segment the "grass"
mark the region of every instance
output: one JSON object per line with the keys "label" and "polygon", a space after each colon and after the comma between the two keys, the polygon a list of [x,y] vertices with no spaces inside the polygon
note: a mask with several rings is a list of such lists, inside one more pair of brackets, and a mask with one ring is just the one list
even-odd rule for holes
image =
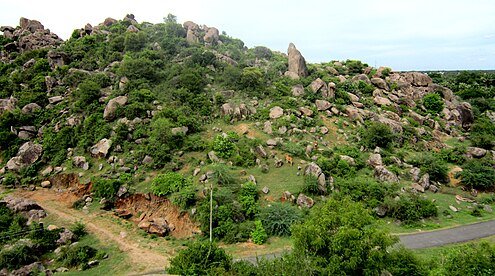
{"label": "grass", "polygon": [[414,250],[414,253],[418,256],[424,260],[431,260],[435,259],[440,261],[445,258],[445,256],[451,252],[456,249],[458,249],[464,245],[472,243],[479,243],[484,241],[487,242],[491,243],[495,243],[495,236],[492,236],[484,238],[478,240],[472,241],[465,243],[452,244],[443,246],[427,248],[423,249],[418,249]]}
{"label": "grass", "polygon": [[[384,219],[386,229],[393,233],[410,233],[420,231],[427,231],[454,227],[462,225],[475,223],[481,221],[495,219],[495,212],[489,213],[481,209],[481,217],[473,216],[472,212],[476,207],[471,203],[456,200],[455,195],[459,194],[464,197],[469,197],[466,193],[458,188],[442,187],[441,191],[437,193],[425,192],[424,196],[430,200],[434,200],[438,210],[438,217],[426,219],[415,224],[409,225],[398,225],[391,219]],[[458,212],[453,212],[448,206],[453,206],[458,209]],[[483,196],[485,195],[478,195],[478,198]],[[494,208],[494,204],[491,204],[492,208]],[[448,218],[449,214],[453,218]]]}
{"label": "grass", "polygon": [[111,243],[103,243],[91,235],[87,235],[79,241],[79,245],[87,245],[93,247],[98,250],[104,251],[109,257],[100,261],[99,265],[93,268],[86,270],[72,270],[68,272],[64,273],[64,275],[108,275],[126,275],[132,270],[132,266],[126,254],[119,249],[115,244]]}
{"label": "grass", "polygon": [[257,245],[248,242],[244,243],[230,244],[222,244],[221,247],[225,249],[226,252],[236,258],[248,257],[259,256],[274,253],[279,253],[288,250],[292,249],[292,240],[288,237],[270,237],[266,243],[262,245]]}

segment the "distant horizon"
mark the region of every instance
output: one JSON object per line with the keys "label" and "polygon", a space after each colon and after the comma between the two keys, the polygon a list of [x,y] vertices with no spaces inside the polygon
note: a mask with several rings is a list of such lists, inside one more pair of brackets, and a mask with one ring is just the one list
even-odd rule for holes
{"label": "distant horizon", "polygon": [[272,50],[286,53],[289,43],[293,42],[309,63],[320,63],[335,60],[359,60],[373,67],[387,66],[397,71],[432,71],[495,70],[495,26],[493,18],[495,11],[495,1],[483,0],[474,0],[467,3],[461,0],[440,0],[434,1],[418,0],[413,3],[388,0],[378,0],[372,3],[357,0],[337,1],[310,0],[303,3],[293,0],[279,0],[269,1],[253,0],[243,5],[242,9],[225,0],[212,0],[208,1],[192,0],[186,2],[143,0],[138,3],[132,0],[86,1],[75,9],[70,2],[59,0],[36,1],[30,0],[19,2],[0,0],[0,4],[5,8],[0,11],[0,25],[18,26],[20,17],[37,20],[66,41],[74,29],[83,28],[86,23],[97,25],[109,17],[121,20],[127,14],[135,14],[137,22],[161,23],[168,13],[176,15],[178,24],[188,21],[215,27],[232,37],[242,40],[247,47],[264,46]]}

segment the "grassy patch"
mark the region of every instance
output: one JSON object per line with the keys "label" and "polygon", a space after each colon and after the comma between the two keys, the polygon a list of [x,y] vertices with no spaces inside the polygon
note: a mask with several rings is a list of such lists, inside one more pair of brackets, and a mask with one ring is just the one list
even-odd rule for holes
{"label": "grassy patch", "polygon": [[222,249],[223,247],[227,253],[231,255],[235,258],[249,257],[253,257],[267,254],[283,252],[292,248],[292,241],[287,237],[271,237],[262,245],[257,245],[253,243],[248,242],[244,243],[221,245]]}

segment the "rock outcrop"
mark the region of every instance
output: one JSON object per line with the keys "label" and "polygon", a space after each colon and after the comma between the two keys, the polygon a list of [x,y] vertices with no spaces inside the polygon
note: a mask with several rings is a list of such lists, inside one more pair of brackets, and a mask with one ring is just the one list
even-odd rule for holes
{"label": "rock outcrop", "polygon": [[1,31],[3,31],[5,37],[15,41],[9,46],[5,45],[8,50],[12,52],[19,52],[23,53],[27,51],[45,48],[53,48],[58,46],[63,43],[63,40],[59,38],[56,34],[52,33],[49,29],[45,29],[43,25],[38,20],[30,20],[21,16],[19,27],[13,28],[8,26],[2,27]]}
{"label": "rock outcrop", "polygon": [[117,108],[126,104],[129,97],[125,96],[118,96],[118,97],[111,99],[106,106],[104,111],[103,118],[108,121],[110,121],[114,119]]}
{"label": "rock outcrop", "polygon": [[288,49],[288,70],[285,74],[291,78],[295,79],[299,79],[300,77],[304,77],[308,76],[308,71],[305,60],[301,53],[297,49],[293,43],[290,43]]}
{"label": "rock outcrop", "polygon": [[9,160],[6,165],[9,170],[18,171],[23,168],[36,162],[41,156],[43,149],[40,144],[36,144],[30,141],[23,144],[18,151],[17,155]]}

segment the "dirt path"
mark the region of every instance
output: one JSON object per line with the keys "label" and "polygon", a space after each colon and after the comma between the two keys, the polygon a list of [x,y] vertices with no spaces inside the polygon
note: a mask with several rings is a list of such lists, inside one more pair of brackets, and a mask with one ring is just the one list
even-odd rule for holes
{"label": "dirt path", "polygon": [[55,215],[62,221],[72,223],[79,221],[85,224],[88,231],[95,236],[102,242],[113,242],[127,255],[132,263],[133,271],[129,274],[144,274],[152,272],[163,271],[165,266],[169,264],[169,258],[168,254],[162,253],[158,253],[157,249],[164,244],[152,243],[148,243],[144,244],[140,243],[143,238],[133,231],[118,223],[111,221],[111,214],[85,214],[82,212],[68,207],[68,194],[61,194],[54,191],[46,190],[30,192],[19,192],[18,195],[25,198],[29,198],[35,201],[49,213]]}
{"label": "dirt path", "polygon": [[440,246],[455,243],[460,243],[495,235],[495,219],[490,221],[482,222],[441,230],[432,231],[421,233],[417,233],[400,236],[400,241],[406,248],[417,249]]}

